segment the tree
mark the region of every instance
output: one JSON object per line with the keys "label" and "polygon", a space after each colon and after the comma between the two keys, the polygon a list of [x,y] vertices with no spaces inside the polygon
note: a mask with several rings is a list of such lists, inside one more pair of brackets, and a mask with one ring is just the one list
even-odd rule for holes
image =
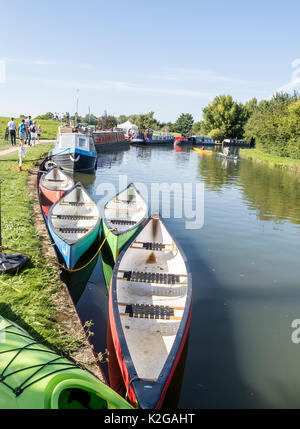
{"label": "tree", "polygon": [[154,112],[148,112],[150,113],[142,114],[137,114],[131,115],[129,116],[129,120],[143,130],[148,129],[158,129],[159,127],[159,122],[152,116],[154,116]]}
{"label": "tree", "polygon": [[46,113],[38,116],[34,119],[49,120],[54,118],[54,117],[53,113],[49,112]]}
{"label": "tree", "polygon": [[210,137],[219,142],[222,142],[226,137],[226,133],[224,129],[217,128],[212,130],[209,133],[209,137]]}
{"label": "tree", "polygon": [[205,133],[209,133],[214,130],[218,129],[224,132],[225,137],[232,138],[242,138],[244,133],[244,125],[246,121],[243,104],[235,102],[230,95],[222,95],[214,98],[213,102],[203,109],[203,115],[204,119],[202,128]]}
{"label": "tree", "polygon": [[254,140],[258,149],[270,154],[288,157],[300,158],[300,98],[295,94],[292,96],[285,93],[278,93],[270,100],[262,100],[248,120],[245,126],[245,137],[249,140]]}
{"label": "tree", "polygon": [[91,114],[89,118],[89,114],[86,114],[84,118],[83,117],[83,122],[86,123],[93,125],[97,125],[98,121],[98,119],[95,115]]}
{"label": "tree", "polygon": [[192,128],[194,122],[193,117],[191,114],[187,113],[182,113],[177,119],[174,125],[174,127],[175,131],[182,134],[185,133],[185,134],[190,132]]}
{"label": "tree", "polygon": [[127,121],[129,117],[125,115],[120,115],[117,119],[117,123],[120,124],[121,124]]}
{"label": "tree", "polygon": [[100,117],[98,121],[97,128],[101,130],[113,130],[114,126],[115,128],[117,124],[117,118],[111,115],[107,115],[109,116],[104,116]]}
{"label": "tree", "polygon": [[194,122],[193,127],[192,125],[192,130],[193,134],[200,135],[202,134],[202,129],[203,121],[197,121],[199,122]]}

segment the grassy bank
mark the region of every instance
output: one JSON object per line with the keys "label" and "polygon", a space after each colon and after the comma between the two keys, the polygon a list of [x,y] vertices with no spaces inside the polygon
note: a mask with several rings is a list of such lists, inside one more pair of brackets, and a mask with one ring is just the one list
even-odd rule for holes
{"label": "grassy bank", "polygon": [[268,165],[297,172],[300,173],[300,159],[296,159],[271,155],[260,151],[256,149],[241,149],[239,154],[241,158],[253,160],[257,162],[267,163]]}
{"label": "grassy bank", "polygon": [[[47,139],[52,140],[56,139],[59,124],[61,123],[51,120],[41,120],[37,119],[36,124],[41,126],[42,133],[41,134],[41,139]],[[7,124],[10,119],[9,117],[0,117],[0,146],[3,138],[4,138],[5,130],[7,126]],[[21,119],[19,118],[15,118],[15,123],[16,121],[17,126],[21,123]],[[34,117],[33,120],[35,120]]]}
{"label": "grassy bank", "polygon": [[[28,185],[29,173],[17,171],[18,161],[17,153],[12,153],[8,155],[0,157],[0,177],[3,181],[1,188],[2,228],[3,245],[15,249],[33,249],[27,253],[31,254],[30,260],[21,272],[15,275],[0,274],[0,314],[19,324],[29,331],[36,339],[45,342],[66,354],[70,354],[78,345],[78,341],[61,330],[55,318],[55,310],[52,298],[58,288],[59,280],[58,270],[46,262],[41,253],[42,242],[34,227],[33,199],[30,193]],[[50,151],[52,145],[47,142],[28,150],[23,167],[27,169],[34,167],[35,161]]]}

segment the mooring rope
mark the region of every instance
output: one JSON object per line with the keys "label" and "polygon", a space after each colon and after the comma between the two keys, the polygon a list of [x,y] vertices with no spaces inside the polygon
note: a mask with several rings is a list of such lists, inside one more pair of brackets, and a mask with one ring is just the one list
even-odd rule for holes
{"label": "mooring rope", "polygon": [[[110,229],[109,229],[100,246],[93,257],[84,265],[82,267],[74,269],[70,269],[68,268],[64,265],[55,260],[51,259],[48,259],[45,261],[55,264],[59,266],[63,269],[69,272],[75,272],[80,271],[87,267],[96,257],[99,253],[108,237],[110,233],[116,230],[116,228],[112,228]],[[9,250],[18,253],[24,253],[30,251],[40,251],[40,249],[26,249],[28,250],[13,249],[9,247],[5,246],[1,246],[0,248],[0,252],[4,250]],[[55,242],[54,244],[51,245],[55,245]]]}

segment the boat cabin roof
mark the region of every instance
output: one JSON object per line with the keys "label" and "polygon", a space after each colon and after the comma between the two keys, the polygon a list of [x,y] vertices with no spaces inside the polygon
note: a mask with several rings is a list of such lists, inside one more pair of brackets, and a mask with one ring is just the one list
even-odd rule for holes
{"label": "boat cabin roof", "polygon": [[57,139],[56,148],[61,149],[70,147],[74,147],[90,151],[95,151],[95,148],[93,138],[89,135],[78,133],[61,133],[63,134],[58,134]]}

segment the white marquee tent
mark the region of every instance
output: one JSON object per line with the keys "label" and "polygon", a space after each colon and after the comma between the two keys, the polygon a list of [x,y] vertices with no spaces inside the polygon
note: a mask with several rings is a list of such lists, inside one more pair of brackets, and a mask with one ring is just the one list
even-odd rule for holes
{"label": "white marquee tent", "polygon": [[130,129],[135,132],[138,133],[138,126],[137,126],[129,121],[129,120],[121,124],[118,124],[117,127],[118,130],[122,130],[126,132],[126,135]]}

